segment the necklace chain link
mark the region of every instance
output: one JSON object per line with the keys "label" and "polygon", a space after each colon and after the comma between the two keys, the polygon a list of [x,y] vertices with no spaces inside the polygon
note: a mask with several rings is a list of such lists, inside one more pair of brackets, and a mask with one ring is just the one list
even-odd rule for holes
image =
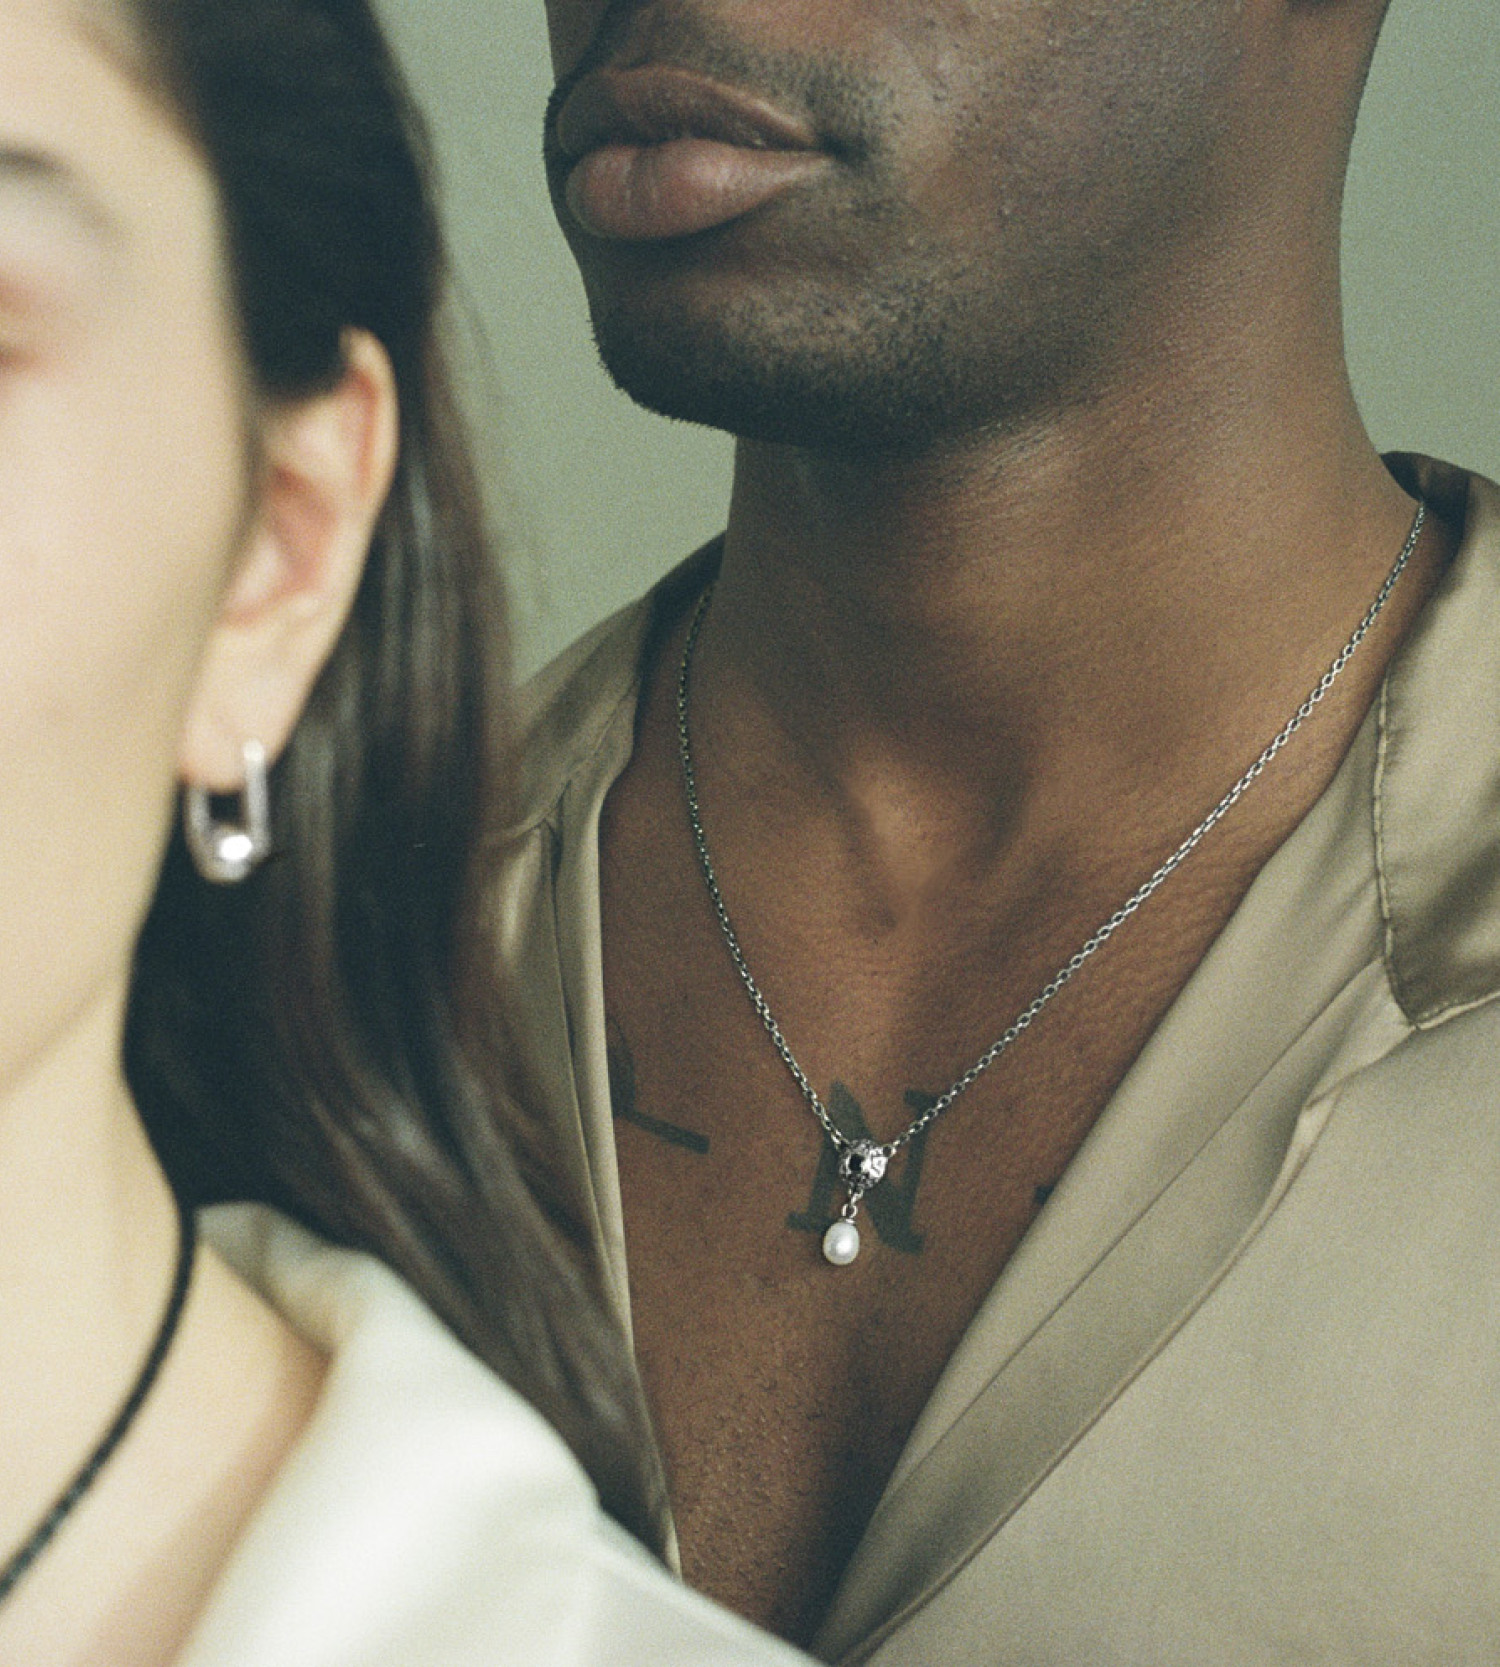
{"label": "necklace chain link", "polygon": [[[691,621],[678,670],[676,707],[680,763],[690,827],[704,881],[732,963],[776,1051],[826,1135],[839,1153],[863,1149],[879,1151],[888,1161],[946,1112],[1036,1021],[1051,1002],[1175,872],[1248,791],[1322,703],[1379,618],[1416,549],[1426,518],[1425,505],[1419,505],[1403,548],[1361,621],[1303,702],[1230,789],[1146,880],[1086,939],[988,1048],[896,1137],[884,1143],[856,1141],[840,1130],[795,1056],[765,996],[751,972],[723,895],[704,830],[690,739],[690,679],[696,645],[713,596],[712,583],[704,590]],[[854,1207],[866,1187],[850,1188]]]}

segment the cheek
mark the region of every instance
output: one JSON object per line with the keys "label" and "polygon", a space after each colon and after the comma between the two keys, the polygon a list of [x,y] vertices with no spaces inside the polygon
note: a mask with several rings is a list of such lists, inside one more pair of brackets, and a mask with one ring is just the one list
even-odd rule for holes
{"label": "cheek", "polygon": [[12,1049],[34,1039],[86,989],[124,974],[141,911],[152,890],[164,829],[171,814],[180,726],[224,578],[241,502],[238,406],[213,329],[179,304],[169,329],[122,328],[99,333],[96,349],[64,367],[0,374],[0,849],[0,941],[7,947],[0,968],[0,1077]]}
{"label": "cheek", "polygon": [[235,404],[220,367],[195,350],[190,328],[137,355],[110,351],[50,380],[44,377],[0,400],[0,735],[12,734],[18,688],[47,693],[48,708],[69,711],[76,725],[158,730],[173,726],[216,603],[240,501],[242,466]]}
{"label": "cheek", "polygon": [[1111,252],[1146,254],[1215,184],[1232,115],[1238,60],[1236,9],[1220,0],[1050,0],[970,13],[962,54],[931,59],[928,78],[940,96],[922,107],[931,129],[927,154],[919,154],[922,128],[911,135],[916,163],[914,190],[932,213],[935,240],[976,239],[978,259],[998,262],[1011,283],[1034,273],[1041,288],[1052,270],[1077,270]]}

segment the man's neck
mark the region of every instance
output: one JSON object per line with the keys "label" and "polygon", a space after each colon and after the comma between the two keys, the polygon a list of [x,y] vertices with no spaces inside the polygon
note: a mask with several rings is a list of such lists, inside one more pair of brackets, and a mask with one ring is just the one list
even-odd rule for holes
{"label": "man's neck", "polygon": [[[1258,401],[1230,381],[1196,395],[1159,385],[1070,412],[1045,428],[917,459],[833,460],[764,445],[742,445],[724,562],[694,679],[711,726],[730,724],[869,828],[888,827],[951,856],[982,855],[1022,816],[1053,820],[1150,793],[1206,806],[1288,717],[1352,630],[1401,548],[1413,509],[1366,439],[1340,375],[1318,404],[1274,381]],[[1392,600],[1396,627],[1423,589],[1419,576]]]}

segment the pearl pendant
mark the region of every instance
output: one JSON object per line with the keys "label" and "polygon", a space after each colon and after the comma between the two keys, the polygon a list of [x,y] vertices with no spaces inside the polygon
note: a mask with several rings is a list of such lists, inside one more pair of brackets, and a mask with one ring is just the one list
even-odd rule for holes
{"label": "pearl pendant", "polygon": [[860,1249],[860,1233],[852,1222],[840,1219],[829,1227],[823,1238],[822,1247],[825,1258],[832,1265],[841,1267],[850,1265],[858,1256]]}

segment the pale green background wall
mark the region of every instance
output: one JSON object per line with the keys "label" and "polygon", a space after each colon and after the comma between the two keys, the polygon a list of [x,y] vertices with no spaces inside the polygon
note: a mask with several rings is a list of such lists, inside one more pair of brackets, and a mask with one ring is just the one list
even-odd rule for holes
{"label": "pale green background wall", "polygon": [[[384,0],[384,8],[436,126],[454,242],[471,317],[466,357],[474,406],[483,415],[485,456],[509,538],[520,666],[532,667],[717,529],[727,494],[729,452],[723,439],[645,416],[613,391],[594,361],[580,290],[546,198],[538,157],[540,116],[550,86],[540,0]],[[1500,0],[1396,0],[1366,105],[1351,184],[1347,236],[1351,359],[1370,426],[1378,442],[1436,452],[1500,476]]]}

